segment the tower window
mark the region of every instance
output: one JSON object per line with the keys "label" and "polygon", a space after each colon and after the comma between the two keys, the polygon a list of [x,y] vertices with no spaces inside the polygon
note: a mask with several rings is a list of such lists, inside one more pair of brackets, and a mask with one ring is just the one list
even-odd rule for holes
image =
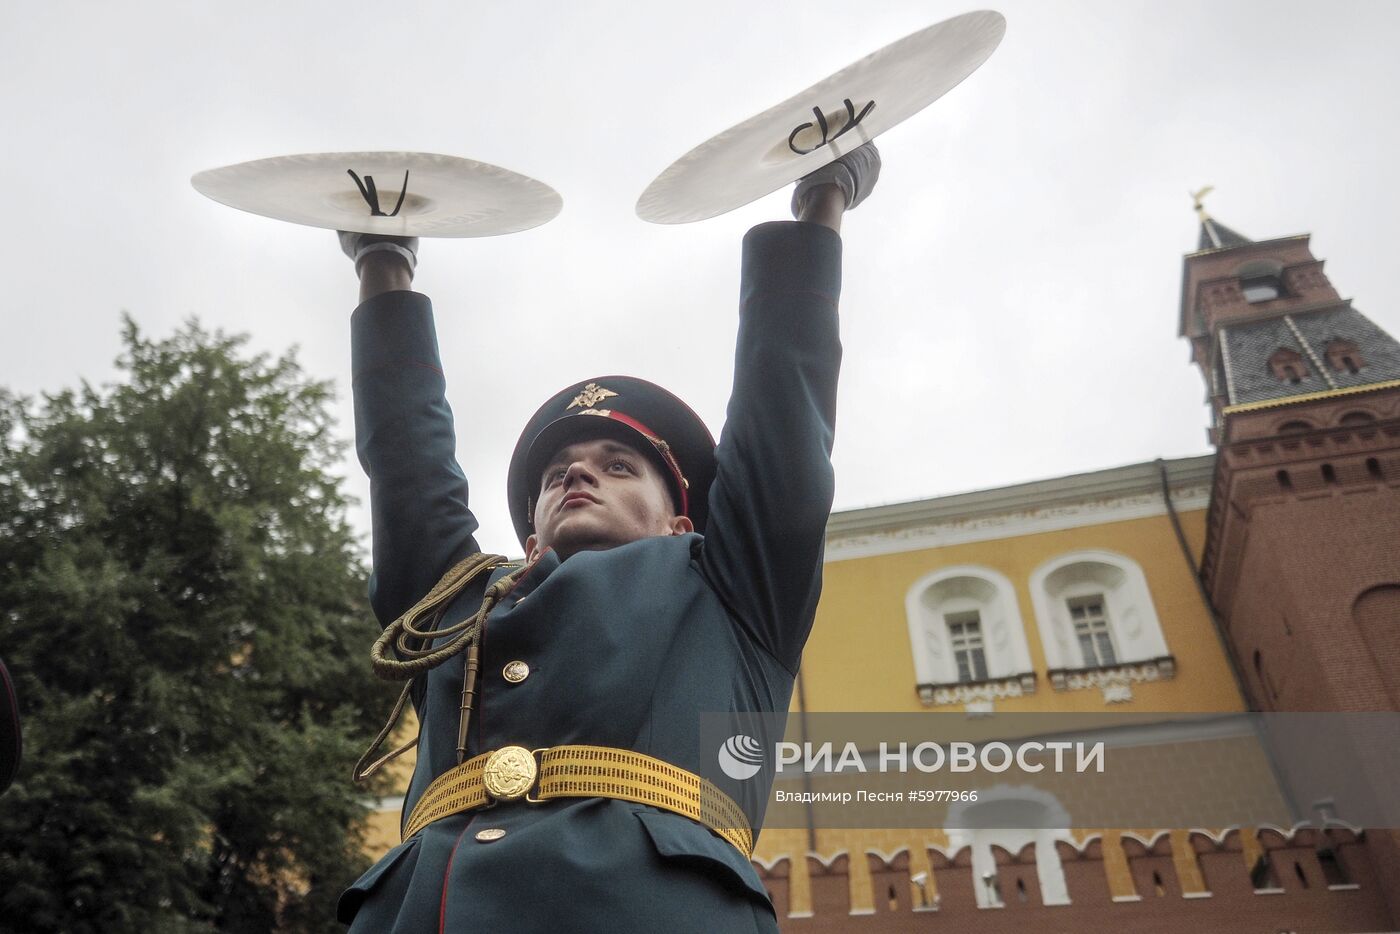
{"label": "tower window", "polygon": [[974,611],[951,614],[945,617],[949,629],[950,641],[957,667],[959,682],[985,681],[988,677],[984,644],[979,612]]}
{"label": "tower window", "polygon": [[1354,342],[1338,338],[1330,341],[1325,348],[1325,355],[1329,364],[1335,371],[1356,374],[1364,364],[1359,349]]}
{"label": "tower window", "polygon": [[1309,370],[1301,354],[1289,348],[1279,348],[1269,357],[1268,364],[1275,377],[1281,381],[1286,381],[1296,384],[1309,375]]}
{"label": "tower window", "polygon": [[1275,276],[1260,276],[1241,280],[1241,289],[1247,302],[1254,303],[1269,301],[1279,298],[1283,292],[1279,281]]}
{"label": "tower window", "polygon": [[1238,268],[1234,273],[1239,279],[1240,288],[1246,301],[1250,303],[1265,302],[1280,298],[1285,294],[1281,277],[1284,265],[1276,260],[1253,260]]}
{"label": "tower window", "polygon": [[1115,665],[1117,661],[1103,595],[1076,598],[1068,601],[1071,618],[1080,647],[1085,667],[1105,667]]}

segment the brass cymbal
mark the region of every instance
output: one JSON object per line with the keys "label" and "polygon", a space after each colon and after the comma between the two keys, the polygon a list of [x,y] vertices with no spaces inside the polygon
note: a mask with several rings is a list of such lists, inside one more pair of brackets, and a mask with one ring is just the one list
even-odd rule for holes
{"label": "brass cymbal", "polygon": [[937,100],[981,66],[997,47],[1005,32],[1005,18],[995,11],[975,11],[937,23],[886,46],[777,105],[717,135],[686,153],[658,176],[641,195],[635,208],[640,218],[653,223],[676,224],[699,221],[733,210],[791,183],[861,145]]}
{"label": "brass cymbal", "polygon": [[401,236],[452,238],[496,236],[530,229],[554,218],[562,207],[562,198],[548,185],[500,167],[459,157],[428,153],[386,151],[290,155],[247,162],[199,172],[190,179],[196,190],[214,200],[250,213],[314,227]]}

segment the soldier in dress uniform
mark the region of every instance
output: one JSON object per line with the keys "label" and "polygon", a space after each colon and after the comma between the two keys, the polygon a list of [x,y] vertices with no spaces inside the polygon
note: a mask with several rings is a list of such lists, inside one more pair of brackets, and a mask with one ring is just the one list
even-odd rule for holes
{"label": "soldier in dress uniform", "polygon": [[840,350],[837,325],[842,213],[862,200],[878,178],[879,156],[869,144],[798,182],[791,221],[759,225],[744,238],[740,316],[733,390],[719,444],[685,403],[654,384],[622,376],[601,376],[559,391],[530,418],[510,462],[507,493],[524,561],[480,556],[460,466],[428,298],[410,290],[417,242],[356,234],[340,236],[360,276],[362,302],[352,317],[356,450],[371,481],[374,611],[388,630],[376,649],[376,666],[405,677],[420,723],[416,768],[405,800],[404,839],[341,896],[338,916],[356,932],[776,932],[774,909],[749,859],[756,827],[697,772],[717,751],[696,748],[701,712],[785,712],[819,595],[824,536],[834,488],[830,462]]}

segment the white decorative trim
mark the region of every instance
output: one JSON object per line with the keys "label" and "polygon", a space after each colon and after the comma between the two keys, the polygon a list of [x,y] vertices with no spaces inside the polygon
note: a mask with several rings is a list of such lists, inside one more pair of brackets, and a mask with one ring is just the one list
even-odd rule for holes
{"label": "white decorative trim", "polygon": [[1254,889],[1253,892],[1256,895],[1279,895],[1286,894],[1286,890],[1282,888],[1266,888],[1262,889]]}
{"label": "white decorative trim", "polygon": [[901,854],[907,854],[910,852],[908,847],[900,847],[888,854],[877,848],[867,848],[864,852],[867,856],[872,855],[876,856],[887,865],[891,864]]}
{"label": "white decorative trim", "polygon": [[829,870],[836,860],[843,856],[850,856],[849,852],[844,849],[836,850],[829,858],[824,859],[820,853],[811,850],[807,851],[806,856],[816,859],[817,861],[824,869]]}
{"label": "white decorative trim", "polygon": [[994,700],[1035,694],[1035,676],[1033,672],[1026,672],[1011,677],[975,683],[921,684],[918,689],[921,701],[925,706],[943,706],[983,702],[990,703]]}
{"label": "white decorative trim", "polygon": [[874,907],[869,908],[851,908],[848,914],[852,916],[858,916],[873,915],[876,913]]}
{"label": "white decorative trim", "polygon": [[1209,891],[1199,891],[1195,892],[1182,892],[1181,897],[1184,899],[1200,899],[1213,897],[1213,893]]}
{"label": "white decorative trim", "polygon": [[[825,563],[1001,539],[1165,515],[1167,511],[1159,493],[1147,493],[1108,501],[1088,502],[1024,510],[867,533],[837,533],[827,539]],[[1172,490],[1173,503],[1178,512],[1206,509],[1210,500],[1210,485]]]}
{"label": "white decorative trim", "polygon": [[1171,655],[1160,659],[1134,664],[1127,664],[1095,669],[1067,671],[1050,671],[1050,678],[1054,691],[1088,690],[1096,687],[1102,690],[1105,703],[1115,703],[1131,701],[1133,697],[1131,684],[1173,679],[1175,674],[1175,663]]}
{"label": "white decorative trim", "polygon": [[1361,888],[1359,884],[1355,883],[1347,883],[1345,884],[1329,884],[1327,887],[1329,891],[1343,891],[1358,890]]}
{"label": "white decorative trim", "polygon": [[1325,367],[1313,348],[1298,328],[1290,315],[1285,314],[1281,317],[1294,336],[1303,347],[1314,366],[1332,390],[1339,388],[1327,367]]}
{"label": "white decorative trim", "polygon": [[1119,837],[1134,840],[1143,846],[1148,851],[1152,850],[1160,840],[1170,835],[1171,830],[1158,830],[1149,838],[1145,838],[1135,832],[1129,831],[1122,831]]}
{"label": "white decorative trim", "polygon": [[787,915],[788,918],[795,919],[809,918],[814,917],[814,913],[811,909],[804,911],[790,911]]}
{"label": "white decorative trim", "polygon": [[1222,324],[1218,329],[1217,345],[1220,350],[1226,382],[1226,405],[1235,404],[1236,398],[1232,369],[1232,363],[1230,359],[1228,337],[1228,329]]}
{"label": "white decorative trim", "polygon": [[[832,562],[1123,521],[1166,515],[1157,461],[1081,474],[911,502],[844,510],[832,515],[827,525],[826,562]],[[1205,509],[1209,503],[1214,470],[1214,454],[1167,460],[1172,499],[1178,511]]]}
{"label": "white decorative trim", "polygon": [[1102,841],[1102,833],[1093,833],[1088,835],[1081,841],[1076,842],[1072,836],[1068,836],[1056,842],[1065,842],[1075,849],[1077,854],[1082,857],[1089,846],[1096,841]]}
{"label": "white decorative trim", "polygon": [[1137,894],[1131,895],[1118,895],[1112,896],[1112,902],[1117,903],[1123,903],[1138,902],[1142,900],[1142,896]]}
{"label": "white decorative trim", "polygon": [[1114,681],[1102,685],[1103,698],[1105,703],[1124,703],[1132,701],[1133,697],[1132,689],[1130,683]]}
{"label": "white decorative trim", "polygon": [[776,867],[778,863],[784,860],[789,860],[791,865],[791,858],[788,853],[780,852],[767,861],[756,855],[750,856],[750,861],[758,863],[766,872],[770,872]]}
{"label": "white decorative trim", "polygon": [[1351,832],[1359,838],[1365,834],[1365,828],[1334,817],[1329,817],[1320,824],[1315,821],[1306,820],[1297,822],[1288,828],[1275,824],[1266,823],[1257,825],[1253,829],[1256,836],[1266,830],[1276,833],[1286,841],[1291,843],[1298,831],[1311,829],[1325,831],[1332,828],[1337,828]]}

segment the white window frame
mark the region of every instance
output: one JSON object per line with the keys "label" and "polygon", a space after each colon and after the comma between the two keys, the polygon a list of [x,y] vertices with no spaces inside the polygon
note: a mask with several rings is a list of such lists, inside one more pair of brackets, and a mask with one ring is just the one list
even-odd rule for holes
{"label": "white window frame", "polygon": [[1014,587],[1009,579],[998,572],[984,566],[961,565],[943,568],[920,577],[906,592],[906,614],[917,684],[951,685],[960,683],[947,616],[975,611],[979,614],[988,681],[1009,678],[1033,671],[1028,643]]}
{"label": "white window frame", "polygon": [[[981,682],[989,679],[986,657],[985,638],[982,628],[980,612],[976,610],[944,614],[945,622],[949,628],[950,645],[958,675],[959,683]],[[966,653],[966,666],[969,677],[963,678],[963,662],[958,659],[959,653]],[[961,632],[955,631],[955,627],[963,627]],[[975,627],[975,633],[969,631],[968,627]]]}
{"label": "white window frame", "polygon": [[1057,556],[1039,566],[1030,577],[1031,595],[1047,666],[1052,671],[1097,667],[1097,662],[1083,658],[1069,609],[1070,601],[1101,594],[1117,658],[1113,668],[1165,657],[1170,654],[1145,575],[1137,562],[1124,555],[1103,550],[1080,550]]}
{"label": "white window frame", "polygon": [[[1114,638],[1113,627],[1106,608],[1107,601],[1103,593],[1067,598],[1066,604],[1084,667],[1110,667],[1118,664],[1119,654]],[[1103,659],[1104,654],[1097,638],[1102,633],[1108,644],[1108,660]],[[1093,662],[1084,652],[1084,635],[1089,637],[1093,654]],[[1092,601],[1100,610],[1097,616],[1090,616],[1089,605]],[[1082,618],[1075,618],[1075,610],[1084,610]]]}

